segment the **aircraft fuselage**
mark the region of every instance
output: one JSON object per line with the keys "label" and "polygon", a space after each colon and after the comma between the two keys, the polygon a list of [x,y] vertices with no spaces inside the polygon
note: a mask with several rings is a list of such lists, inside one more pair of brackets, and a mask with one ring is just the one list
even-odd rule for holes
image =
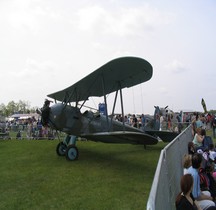
{"label": "aircraft fuselage", "polygon": [[100,114],[97,114],[90,111],[86,111],[83,113],[81,113],[79,108],[78,108],[60,103],[57,103],[50,107],[49,119],[49,123],[52,128],[57,130],[62,131],[70,135],[74,135],[79,136],[83,134],[95,133],[97,132],[120,131],[131,131],[142,132],[141,130],[128,125],[127,124],[123,125],[123,123],[112,119]]}

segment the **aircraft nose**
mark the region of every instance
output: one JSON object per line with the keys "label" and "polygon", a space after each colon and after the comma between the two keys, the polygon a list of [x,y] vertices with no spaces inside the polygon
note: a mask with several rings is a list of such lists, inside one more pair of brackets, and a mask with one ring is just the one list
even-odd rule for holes
{"label": "aircraft nose", "polygon": [[65,106],[63,104],[59,103],[58,104],[54,104],[54,105],[50,107],[49,118],[49,125],[54,128],[58,130],[61,130],[64,125],[64,114],[63,114]]}

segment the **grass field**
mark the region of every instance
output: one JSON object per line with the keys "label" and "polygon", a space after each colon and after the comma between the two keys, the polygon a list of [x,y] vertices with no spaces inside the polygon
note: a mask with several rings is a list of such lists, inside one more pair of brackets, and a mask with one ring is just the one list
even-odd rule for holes
{"label": "grass field", "polygon": [[0,168],[1,172],[0,181],[1,185],[0,190],[0,209],[15,210],[22,210],[73,209],[125,209],[145,209],[151,186],[161,149],[166,145],[162,142],[154,146],[148,146],[146,151],[142,146],[135,145],[106,144],[87,141],[78,141],[77,145],[80,153],[78,161],[66,161],[65,157],[61,157],[57,156],[55,150],[59,140],[0,140]]}

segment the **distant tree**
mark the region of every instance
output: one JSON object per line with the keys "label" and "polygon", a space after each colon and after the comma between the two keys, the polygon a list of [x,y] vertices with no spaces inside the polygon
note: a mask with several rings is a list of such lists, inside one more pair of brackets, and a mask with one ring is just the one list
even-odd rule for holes
{"label": "distant tree", "polygon": [[19,100],[19,102],[10,101],[7,105],[1,104],[0,105],[0,115],[5,117],[9,117],[9,116],[14,114],[17,113],[22,113],[20,114],[29,113],[35,113],[37,108],[38,107],[30,107],[30,102],[26,101]]}
{"label": "distant tree", "polygon": [[20,100],[19,101],[17,104],[19,112],[20,113],[30,113],[30,103],[28,101],[24,101]]}
{"label": "distant tree", "polygon": [[210,110],[209,113],[216,114],[216,110]]}
{"label": "distant tree", "polygon": [[3,116],[7,116],[8,115],[8,111],[5,105],[3,104],[4,103],[0,104],[0,115]]}
{"label": "distant tree", "polygon": [[30,113],[36,113],[36,109],[37,111],[38,107],[33,107],[31,108],[30,109]]}
{"label": "distant tree", "polygon": [[19,111],[18,108],[17,103],[13,102],[15,101],[11,101],[7,104],[6,108],[7,107],[9,114],[10,115],[18,112]]}

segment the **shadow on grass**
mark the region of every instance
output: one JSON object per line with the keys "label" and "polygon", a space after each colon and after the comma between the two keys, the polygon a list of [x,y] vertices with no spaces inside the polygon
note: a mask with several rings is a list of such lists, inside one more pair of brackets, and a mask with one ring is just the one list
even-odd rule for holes
{"label": "shadow on grass", "polygon": [[99,143],[81,142],[78,144],[79,152],[79,158],[76,162],[73,161],[69,162],[73,165],[74,163],[86,166],[96,167],[100,167],[105,168],[111,170],[117,170],[121,173],[124,174],[132,171],[132,173],[139,173],[142,171],[150,172],[152,177],[152,173],[154,173],[161,150],[166,145],[163,143],[158,144],[160,145],[154,146],[149,146],[145,150],[142,145],[109,144]]}

